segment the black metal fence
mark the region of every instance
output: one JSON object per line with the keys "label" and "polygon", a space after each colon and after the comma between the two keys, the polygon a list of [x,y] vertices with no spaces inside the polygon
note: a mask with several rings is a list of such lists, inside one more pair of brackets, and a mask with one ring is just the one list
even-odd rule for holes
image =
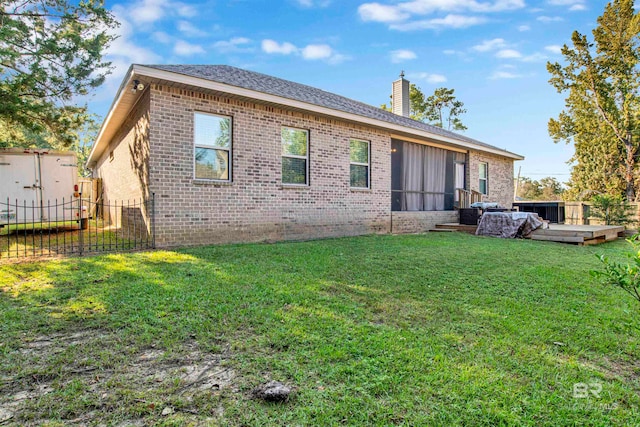
{"label": "black metal fence", "polygon": [[116,252],[155,248],[155,198],[153,194],[147,199],[124,201],[94,201],[83,199],[81,193],[78,197],[37,203],[36,201],[0,200],[0,259],[64,255],[82,255],[87,253]]}

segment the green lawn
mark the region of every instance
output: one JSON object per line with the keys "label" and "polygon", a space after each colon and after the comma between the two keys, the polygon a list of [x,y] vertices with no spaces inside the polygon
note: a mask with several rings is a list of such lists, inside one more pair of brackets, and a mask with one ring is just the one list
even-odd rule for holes
{"label": "green lawn", "polygon": [[[499,425],[638,425],[640,420],[640,305],[621,291],[602,287],[588,272],[600,267],[595,253],[621,259],[628,246],[621,241],[590,248],[530,241],[483,238],[458,233],[432,233],[425,235],[363,237],[296,243],[237,245],[102,256],[0,266],[0,424],[5,425],[290,425],[430,425],[492,426]],[[283,405],[252,400],[251,389],[272,378],[295,387],[295,395]]]}

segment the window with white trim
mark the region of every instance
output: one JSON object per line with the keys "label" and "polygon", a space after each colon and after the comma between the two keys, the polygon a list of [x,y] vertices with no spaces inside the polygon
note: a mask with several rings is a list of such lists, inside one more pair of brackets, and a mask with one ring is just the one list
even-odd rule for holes
{"label": "window with white trim", "polygon": [[350,186],[353,188],[359,188],[366,189],[370,188],[370,142],[362,140],[352,139],[350,141]]}
{"label": "window with white trim", "polygon": [[282,154],[282,183],[292,185],[308,185],[309,181],[309,130],[286,127],[282,127],[281,132]]}
{"label": "window with white trim", "polygon": [[231,118],[217,115],[196,112],[194,115],[194,177],[198,179],[224,181],[231,181],[232,127]]}
{"label": "window with white trim", "polygon": [[488,194],[488,163],[484,162],[480,162],[482,163],[479,163],[479,192],[486,195]]}

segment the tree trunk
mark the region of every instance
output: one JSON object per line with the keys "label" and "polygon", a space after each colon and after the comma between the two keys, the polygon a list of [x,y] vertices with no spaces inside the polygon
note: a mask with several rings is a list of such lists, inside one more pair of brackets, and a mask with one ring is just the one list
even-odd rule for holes
{"label": "tree trunk", "polygon": [[625,170],[626,198],[628,202],[636,201],[635,198],[636,197],[635,190],[634,176],[635,162],[636,148],[634,145],[630,136],[628,136],[624,143],[626,149]]}

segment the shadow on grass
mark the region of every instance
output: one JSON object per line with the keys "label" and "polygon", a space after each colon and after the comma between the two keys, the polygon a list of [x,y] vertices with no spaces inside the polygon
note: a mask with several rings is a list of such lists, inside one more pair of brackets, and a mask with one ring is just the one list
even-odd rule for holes
{"label": "shadow on grass", "polygon": [[[623,424],[637,416],[638,378],[610,375],[603,368],[607,358],[623,364],[636,357],[639,341],[623,324],[630,306],[591,281],[587,271],[598,266],[593,249],[523,241],[506,241],[461,235],[429,235],[425,236],[375,236],[314,242],[206,247],[171,252],[162,251],[0,267],[3,349],[7,369],[21,364],[9,355],[23,347],[24,338],[82,327],[114,333],[135,353],[146,348],[159,348],[176,356],[190,339],[214,353],[228,347],[237,377],[238,392],[215,397],[224,408],[224,417],[230,424],[336,424],[367,425],[482,424],[556,425],[559,419],[569,425],[588,419],[596,424],[610,421],[611,405],[616,403],[615,418]],[[285,406],[264,406],[246,397],[245,391],[270,378],[295,384],[299,390],[296,400]],[[598,401],[576,401],[571,395],[573,384],[600,380],[607,393]],[[121,408],[127,415],[135,412],[136,403]],[[614,244],[600,249],[615,253],[620,247]]]}

